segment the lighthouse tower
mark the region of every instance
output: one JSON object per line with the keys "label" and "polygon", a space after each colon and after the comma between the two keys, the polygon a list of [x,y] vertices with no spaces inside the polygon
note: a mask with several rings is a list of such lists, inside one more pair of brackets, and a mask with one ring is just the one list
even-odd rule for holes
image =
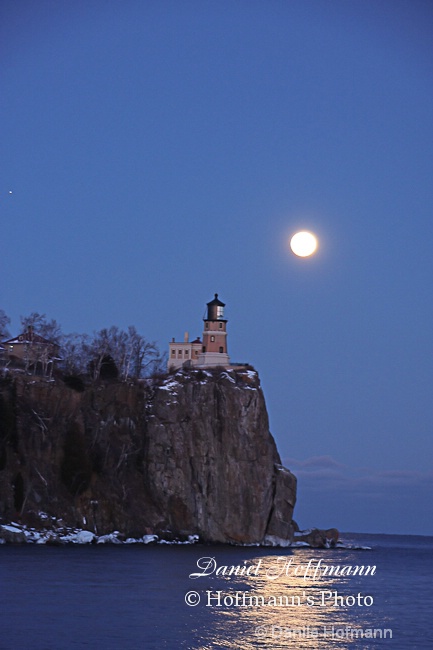
{"label": "lighthouse tower", "polygon": [[204,318],[204,325],[202,351],[197,360],[197,366],[230,366],[230,360],[227,351],[227,319],[224,318],[224,310],[225,304],[218,299],[218,294],[215,294],[215,298],[207,304],[207,312]]}

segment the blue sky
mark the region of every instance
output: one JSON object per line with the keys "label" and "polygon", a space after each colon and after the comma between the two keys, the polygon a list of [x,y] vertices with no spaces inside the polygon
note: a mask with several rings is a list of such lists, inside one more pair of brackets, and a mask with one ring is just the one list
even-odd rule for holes
{"label": "blue sky", "polygon": [[[226,305],[231,360],[249,362],[259,369],[273,431],[282,457],[299,478],[298,523],[369,532],[433,534],[432,498],[433,278],[433,145],[433,6],[427,1],[376,0],[209,1],[49,1],[6,0],[0,7],[1,113],[0,209],[2,234],[0,307],[12,318],[12,335],[19,331],[19,317],[35,310],[59,321],[64,332],[89,332],[112,325],[133,326],[164,349],[172,337],[200,336],[205,305],[217,291]],[[315,231],[321,243],[317,255],[308,259],[295,258],[288,250],[288,237],[300,228]]]}

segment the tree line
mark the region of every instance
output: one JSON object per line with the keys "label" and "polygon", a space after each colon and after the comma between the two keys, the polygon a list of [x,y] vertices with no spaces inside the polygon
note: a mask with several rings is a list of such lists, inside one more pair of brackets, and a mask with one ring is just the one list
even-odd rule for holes
{"label": "tree line", "polygon": [[[55,345],[57,350],[55,365],[66,375],[88,375],[95,380],[102,376],[122,379],[147,377],[165,371],[166,363],[166,354],[161,355],[155,342],[149,341],[131,325],[125,331],[116,326],[105,328],[95,332],[91,335],[74,333],[70,334],[64,334],[58,322],[54,319],[48,320],[45,314],[34,312],[27,316],[21,317],[21,332],[26,332],[31,328],[33,332]],[[10,319],[4,311],[0,309],[0,343],[11,338],[9,330]]]}

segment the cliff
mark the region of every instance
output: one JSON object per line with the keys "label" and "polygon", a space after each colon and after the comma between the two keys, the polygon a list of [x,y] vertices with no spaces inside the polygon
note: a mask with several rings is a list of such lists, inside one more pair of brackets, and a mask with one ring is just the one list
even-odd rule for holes
{"label": "cliff", "polygon": [[52,520],[53,525],[85,528],[101,535],[117,530],[132,538],[152,533],[167,538],[181,538],[197,533],[203,541],[234,543],[260,543],[267,537],[290,538],[292,514],[296,498],[296,478],[283,467],[269,429],[266,407],[257,372],[250,370],[217,370],[179,372],[157,382],[102,382],[88,386],[68,385],[60,379],[49,381],[42,378],[17,375],[0,380],[0,516],[6,521],[16,520],[38,528]]}

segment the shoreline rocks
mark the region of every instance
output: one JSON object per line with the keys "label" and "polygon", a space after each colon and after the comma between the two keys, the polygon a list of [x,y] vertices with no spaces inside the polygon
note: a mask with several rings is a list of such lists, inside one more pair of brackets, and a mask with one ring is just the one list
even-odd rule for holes
{"label": "shoreline rocks", "polygon": [[[157,544],[174,545],[209,544],[200,539],[198,535],[190,535],[184,538],[166,538],[153,534],[145,534],[137,538],[127,537],[119,531],[115,531],[99,536],[90,530],[56,527],[38,530],[33,527],[30,528],[17,522],[13,522],[9,524],[0,524],[0,544],[16,545],[31,544],[54,546],[77,545],[127,545],[134,544],[153,545]],[[291,539],[281,538],[277,536],[267,535],[261,543],[249,544],[238,544],[234,542],[230,543],[231,546],[256,546],[260,548],[268,547],[289,549],[294,548],[345,548],[339,540],[339,535],[336,529],[321,530],[317,529],[312,529],[294,534]]]}
{"label": "shoreline rocks", "polygon": [[305,531],[299,531],[294,534],[294,539],[298,542],[304,542],[313,548],[334,548],[337,544],[339,540],[339,532],[336,528],[326,529],[327,530],[313,528]]}

